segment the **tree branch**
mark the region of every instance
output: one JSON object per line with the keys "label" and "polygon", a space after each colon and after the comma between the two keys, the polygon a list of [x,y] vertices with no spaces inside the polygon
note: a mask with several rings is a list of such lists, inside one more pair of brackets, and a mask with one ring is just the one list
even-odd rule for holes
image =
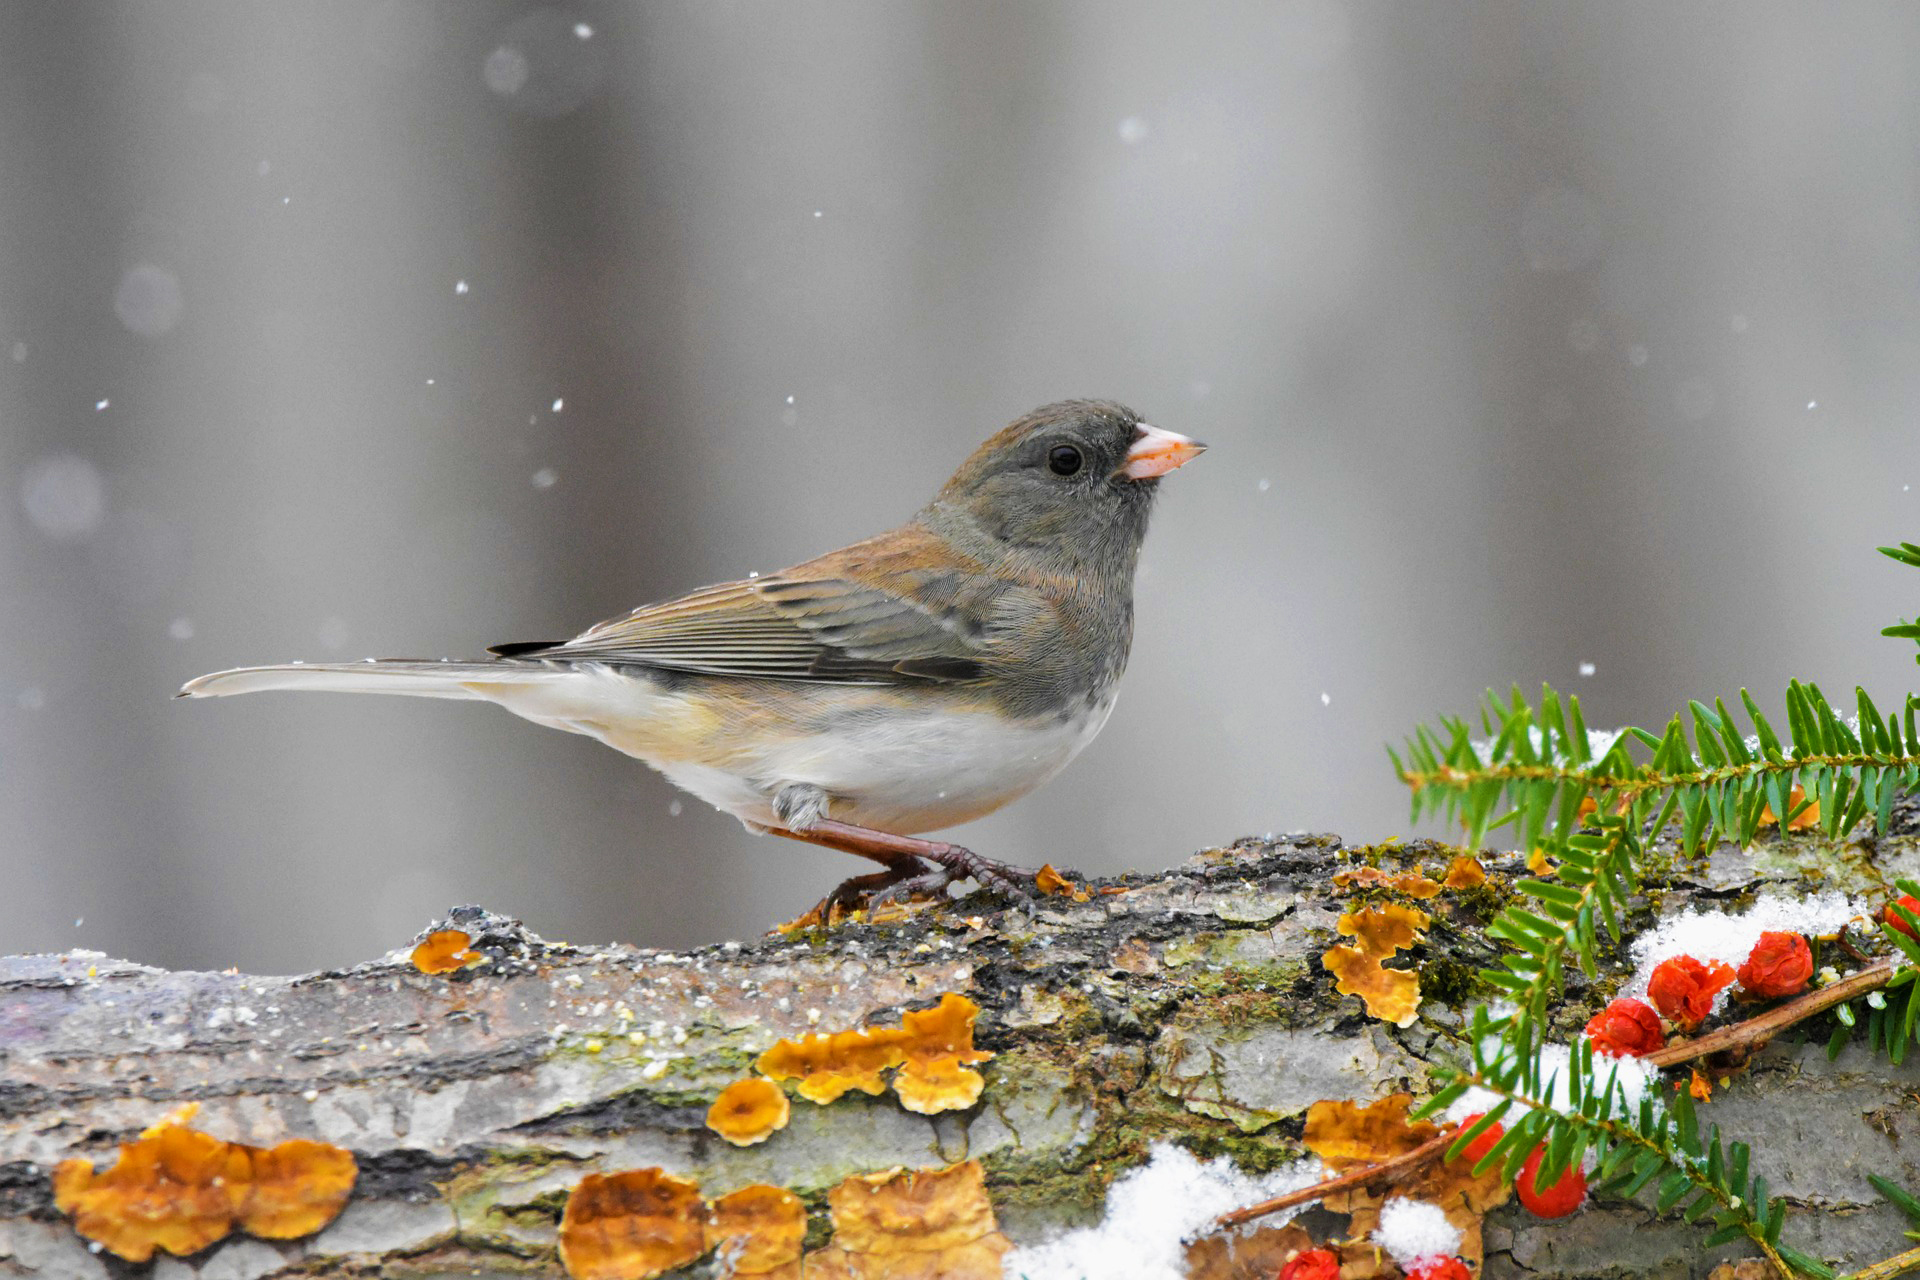
{"label": "tree branch", "polygon": [[[1101,1214],[1108,1184],[1164,1142],[1261,1169],[1300,1157],[1299,1119],[1314,1100],[1428,1091],[1435,1066],[1460,1062],[1460,1013],[1491,953],[1480,929],[1522,863],[1489,855],[1490,884],[1421,901],[1435,924],[1412,954],[1424,991],[1417,1019],[1405,1029],[1370,1018],[1322,966],[1340,915],[1386,891],[1332,877],[1361,865],[1442,874],[1455,849],[1425,842],[1352,849],[1332,837],[1299,836],[1210,850],[1165,873],[1110,881],[1086,903],[1047,898],[1033,915],[973,898],[884,920],[673,953],[627,946],[575,947],[546,942],[512,922],[471,908],[442,923],[467,932],[485,963],[440,976],[414,969],[406,949],[353,969],[291,978],[161,971],[85,953],[0,959],[0,1272],[110,1280],[125,1268],[90,1251],[52,1204],[50,1170],[76,1155],[106,1166],[115,1148],[186,1100],[201,1103],[195,1125],[219,1138],[267,1146],[298,1136],[351,1148],[360,1176],[343,1215],[316,1235],[289,1242],[234,1238],[168,1267],[175,1277],[353,1276],[473,1270],[559,1275],[553,1244],[560,1205],[584,1174],[656,1165],[696,1181],[707,1196],[766,1181],[797,1192],[825,1233],[828,1191],[852,1174],[981,1158],[1002,1228],[1017,1241],[1040,1241]],[[1912,1175],[1913,1143],[1898,1145],[1861,1116],[1905,1116],[1905,1077],[1859,1053],[1810,1092],[1800,1072],[1826,1060],[1818,1047],[1778,1043],[1713,1103],[1754,1147],[1755,1168],[1798,1201],[1864,1207],[1822,1220],[1821,1247],[1833,1258],[1866,1265],[1899,1236],[1898,1216],[1858,1179],[1862,1165]],[[705,1128],[706,1107],[775,1040],[872,1024],[891,1026],[952,990],[978,1001],[985,1093],[971,1109],[928,1117],[856,1091],[824,1108],[795,1099],[791,1124],[759,1147],[734,1148]],[[1557,1224],[1502,1208],[1487,1223],[1489,1243],[1542,1279],[1610,1270],[1706,1276],[1697,1227],[1604,1205]],[[1709,866],[1655,877],[1627,923],[1636,932],[1673,913],[1755,891],[1801,892],[1798,866],[1818,863],[1831,886],[1864,892],[1862,850],[1798,836],[1791,850],[1721,851]],[[1567,1029],[1582,1024],[1602,995],[1575,972],[1562,1004]],[[1912,823],[1877,843],[1870,857],[1909,866],[1920,850]],[[1342,1176],[1369,1181],[1395,1174],[1376,1168]]]}

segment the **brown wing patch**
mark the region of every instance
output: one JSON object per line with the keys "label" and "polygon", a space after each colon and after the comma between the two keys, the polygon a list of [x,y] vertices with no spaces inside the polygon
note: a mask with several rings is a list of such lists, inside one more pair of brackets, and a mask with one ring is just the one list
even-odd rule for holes
{"label": "brown wing patch", "polygon": [[968,682],[982,678],[986,657],[985,606],[1007,587],[956,558],[926,530],[912,525],[777,574],[711,586],[597,625],[573,640],[557,645],[510,645],[494,650],[504,656],[554,661],[622,663],[715,675],[814,682],[875,684]]}

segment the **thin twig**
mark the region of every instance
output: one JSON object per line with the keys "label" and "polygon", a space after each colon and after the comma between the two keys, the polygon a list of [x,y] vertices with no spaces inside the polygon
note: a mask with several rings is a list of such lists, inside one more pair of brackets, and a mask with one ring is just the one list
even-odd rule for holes
{"label": "thin twig", "polygon": [[1894,959],[1890,957],[1878,961],[1857,973],[1757,1016],[1689,1041],[1672,1045],[1642,1057],[1641,1061],[1656,1068],[1680,1065],[1723,1050],[1752,1047],[1764,1043],[1780,1030],[1861,995],[1884,986],[1894,975]]}
{"label": "thin twig", "polygon": [[1382,1179],[1394,1177],[1424,1166],[1441,1156],[1457,1135],[1457,1128],[1451,1128],[1416,1148],[1383,1162],[1363,1167],[1278,1197],[1220,1215],[1212,1225],[1217,1230],[1232,1228],[1266,1215],[1326,1197],[1335,1193]]}
{"label": "thin twig", "polygon": [[1847,924],[1842,924],[1835,938],[1835,945],[1857,964],[1869,964],[1870,958],[1856,947],[1847,936]]}
{"label": "thin twig", "polygon": [[1850,1274],[1843,1280],[1887,1280],[1920,1268],[1920,1247],[1916,1247]]}

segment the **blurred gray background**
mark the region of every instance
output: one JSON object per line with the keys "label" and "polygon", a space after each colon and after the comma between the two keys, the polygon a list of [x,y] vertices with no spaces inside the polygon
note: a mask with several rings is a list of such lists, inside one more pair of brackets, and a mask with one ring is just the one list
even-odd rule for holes
{"label": "blurred gray background", "polygon": [[173,704],[184,678],[254,660],[477,653],[495,641],[557,637],[652,598],[801,559],[898,522],[990,431],[1046,399],[1110,395],[1215,448],[1167,484],[1139,583],[1137,640],[1124,698],[1103,736],[1055,784],[956,836],[1000,858],[1101,872],[1159,868],[1239,834],[1311,827],[1371,840],[1407,832],[1405,802],[1380,745],[1509,681],[1573,687],[1595,724],[1660,721],[1686,699],[1752,687],[1773,707],[1790,675],[1896,702],[1920,670],[1878,627],[1920,609],[1920,582],[1871,548],[1920,529],[1920,8],[1910,3],[936,3],[12,3],[0,18],[0,952],[87,946],[157,964],[290,971],[371,958],[455,902],[483,902],[559,939],[686,945],[765,929],[864,864],[744,831],[619,754],[480,705],[297,694]]}

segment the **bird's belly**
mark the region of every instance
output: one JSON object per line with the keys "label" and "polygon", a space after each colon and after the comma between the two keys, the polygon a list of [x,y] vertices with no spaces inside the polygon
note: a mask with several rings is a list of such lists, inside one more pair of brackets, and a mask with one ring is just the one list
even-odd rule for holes
{"label": "bird's belly", "polygon": [[981,817],[1028,793],[1055,775],[1095,736],[1111,709],[1110,696],[1067,716],[1015,723],[989,710],[936,709],[911,715],[847,716],[805,735],[763,745],[749,773],[700,765],[660,762],[656,767],[683,788],[750,822],[777,826],[769,800],[782,786],[794,783],[816,785],[831,797],[828,816],[836,820],[903,834],[935,830]]}
{"label": "bird's belly", "polygon": [[584,666],[535,684],[493,687],[475,683],[475,691],[538,723],[592,736],[655,767],[677,785],[725,812],[758,826],[778,825],[771,802],[780,789],[793,783],[817,786],[830,796],[829,818],[902,834],[934,830],[984,816],[1034,789],[1058,773],[1100,730],[1113,706],[1112,687],[1061,715],[1013,720],[986,705],[943,701],[904,710],[894,690],[813,687],[775,692],[761,685],[697,686],[681,691],[604,667]]}

